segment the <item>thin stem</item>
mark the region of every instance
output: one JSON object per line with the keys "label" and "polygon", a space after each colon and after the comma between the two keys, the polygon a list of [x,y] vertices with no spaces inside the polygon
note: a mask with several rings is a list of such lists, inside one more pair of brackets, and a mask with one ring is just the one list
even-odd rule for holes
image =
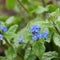
{"label": "thin stem", "polygon": [[29,11],[23,4],[20,0],[17,0],[17,1],[19,4],[26,12],[29,16],[29,19],[34,18],[33,13],[32,15]]}
{"label": "thin stem", "polygon": [[27,8],[23,5],[21,1],[17,0],[17,1],[23,8],[27,13],[29,12]]}
{"label": "thin stem", "polygon": [[59,35],[60,35],[60,32],[58,28],[57,28],[55,23],[53,21],[53,25]]}
{"label": "thin stem", "polygon": [[10,46],[13,50],[13,47],[4,36],[3,40],[4,39],[8,46]]}

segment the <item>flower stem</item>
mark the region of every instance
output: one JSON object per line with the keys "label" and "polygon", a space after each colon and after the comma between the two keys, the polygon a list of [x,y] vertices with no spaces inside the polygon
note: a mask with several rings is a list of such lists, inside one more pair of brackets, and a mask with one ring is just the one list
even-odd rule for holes
{"label": "flower stem", "polygon": [[55,23],[53,21],[53,25],[59,35],[60,35],[60,32]]}
{"label": "flower stem", "polygon": [[29,12],[27,8],[23,5],[21,1],[17,0],[17,1],[23,8],[27,13]]}
{"label": "flower stem", "polygon": [[13,49],[14,49],[12,45],[11,46],[11,42],[10,44],[7,39],[5,37],[2,39],[4,39],[8,46],[9,46]]}

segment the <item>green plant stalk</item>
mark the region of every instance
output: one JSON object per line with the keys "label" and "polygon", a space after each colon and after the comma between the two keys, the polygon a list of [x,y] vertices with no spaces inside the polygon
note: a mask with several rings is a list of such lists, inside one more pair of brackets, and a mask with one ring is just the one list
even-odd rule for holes
{"label": "green plant stalk", "polygon": [[20,0],[17,0],[17,1],[23,8],[27,13],[29,12],[27,8],[24,6]]}
{"label": "green plant stalk", "polygon": [[2,39],[4,39],[8,46],[9,46],[14,50],[13,46],[9,43],[7,39],[5,37]]}
{"label": "green plant stalk", "polygon": [[53,25],[59,35],[60,35],[60,31],[59,30],[53,20]]}
{"label": "green plant stalk", "polygon": [[[54,27],[58,34],[60,35],[60,32],[53,19],[52,20],[50,20],[52,23],[54,28]],[[48,21],[49,21],[49,20]]]}
{"label": "green plant stalk", "polygon": [[33,13],[32,15],[29,11],[23,4],[20,0],[17,0],[17,1],[22,8],[26,11],[29,16],[29,20],[31,18],[34,18]]}

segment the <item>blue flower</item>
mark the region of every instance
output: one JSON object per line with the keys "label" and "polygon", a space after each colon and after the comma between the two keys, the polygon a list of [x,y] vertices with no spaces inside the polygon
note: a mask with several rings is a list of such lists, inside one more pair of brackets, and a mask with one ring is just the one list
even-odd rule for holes
{"label": "blue flower", "polygon": [[35,26],[32,27],[30,31],[32,34],[32,39],[34,40],[38,40],[42,38],[47,39],[48,37],[49,32],[47,31],[46,30],[44,34],[40,33],[40,28],[41,30],[40,26],[35,25]]}
{"label": "blue flower", "polygon": [[22,37],[18,39],[18,43],[21,44],[24,39],[23,37]]}
{"label": "blue flower", "polygon": [[0,40],[4,39],[3,38],[3,35],[1,33],[0,35]]}
{"label": "blue flower", "polygon": [[36,25],[32,27],[30,31],[32,33],[39,33],[40,31],[40,26],[39,26]]}
{"label": "blue flower", "polygon": [[4,31],[2,32],[7,32],[8,31],[7,27],[3,26],[0,26],[0,30]]}
{"label": "blue flower", "polygon": [[40,33],[38,34],[36,34],[32,36],[33,41],[34,40],[38,40],[42,38],[42,34]]}
{"label": "blue flower", "polygon": [[7,32],[8,31],[7,27],[3,27],[2,31],[5,32]]}
{"label": "blue flower", "polygon": [[4,29],[3,28],[3,26],[0,26],[0,30]]}
{"label": "blue flower", "polygon": [[38,40],[40,39],[36,36],[33,36],[32,39],[36,41],[37,40]]}
{"label": "blue flower", "polygon": [[48,37],[49,32],[47,31],[45,31],[44,35],[43,33],[43,38],[45,39],[49,38]]}

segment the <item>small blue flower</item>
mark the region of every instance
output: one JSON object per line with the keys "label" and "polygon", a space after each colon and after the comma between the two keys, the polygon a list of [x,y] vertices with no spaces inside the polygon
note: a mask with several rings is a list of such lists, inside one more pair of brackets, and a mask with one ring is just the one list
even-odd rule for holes
{"label": "small blue flower", "polygon": [[8,31],[7,27],[3,27],[2,31],[5,32],[7,32]]}
{"label": "small blue flower", "polygon": [[36,25],[32,27],[30,31],[32,33],[39,33],[40,31],[40,26],[39,26]]}
{"label": "small blue flower", "polygon": [[2,32],[7,32],[8,31],[7,27],[3,26],[0,26],[0,30],[4,31]]}
{"label": "small blue flower", "polygon": [[23,37],[22,37],[18,39],[18,43],[21,44],[24,39]]}
{"label": "small blue flower", "polygon": [[47,31],[45,31],[44,35],[43,33],[43,38],[45,39],[49,38],[48,37],[49,32]]}
{"label": "small blue flower", "polygon": [[48,29],[47,31],[45,31],[46,34],[50,34],[49,33]]}
{"label": "small blue flower", "polygon": [[0,40],[4,39],[3,38],[3,35],[1,33],[0,35]]}
{"label": "small blue flower", "polygon": [[33,41],[34,40],[38,40],[42,38],[42,34],[40,33],[38,34],[36,34],[32,36]]}
{"label": "small blue flower", "polygon": [[0,26],[0,30],[4,29],[3,28],[3,26]]}
{"label": "small blue flower", "polygon": [[36,36],[33,36],[32,39],[36,41],[37,40],[38,40],[40,39]]}

